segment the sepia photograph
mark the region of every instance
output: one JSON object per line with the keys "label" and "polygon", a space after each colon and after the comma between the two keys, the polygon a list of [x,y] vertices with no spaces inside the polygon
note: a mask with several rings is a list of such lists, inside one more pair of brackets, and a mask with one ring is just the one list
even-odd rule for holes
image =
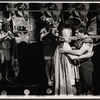
{"label": "sepia photograph", "polygon": [[65,1],[48,1],[44,2],[40,1],[12,1],[14,2],[8,1],[0,2],[0,98],[5,97],[26,97],[30,98],[49,97],[69,98],[86,97],[99,97],[100,93],[100,77],[99,79],[100,73],[100,2],[89,2],[69,1],[71,2]]}

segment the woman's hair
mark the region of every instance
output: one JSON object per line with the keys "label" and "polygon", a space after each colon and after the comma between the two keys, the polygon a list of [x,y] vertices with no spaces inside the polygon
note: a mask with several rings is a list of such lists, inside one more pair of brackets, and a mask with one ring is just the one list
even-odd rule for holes
{"label": "woman's hair", "polygon": [[62,30],[66,28],[70,28],[70,25],[68,23],[64,22],[60,28],[59,36],[60,34],[62,37]]}
{"label": "woman's hair", "polygon": [[77,30],[81,33],[87,34],[87,31],[86,26],[85,26],[81,24],[77,27]]}
{"label": "woman's hair", "polygon": [[65,23],[63,25],[64,28],[70,28],[71,27],[70,24],[68,24],[65,20]]}

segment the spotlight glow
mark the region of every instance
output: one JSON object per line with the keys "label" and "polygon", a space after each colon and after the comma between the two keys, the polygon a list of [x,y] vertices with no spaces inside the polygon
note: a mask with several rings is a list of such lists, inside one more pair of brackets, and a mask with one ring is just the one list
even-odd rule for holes
{"label": "spotlight glow", "polygon": [[52,89],[50,88],[49,88],[46,90],[47,94],[51,94],[52,93]]}
{"label": "spotlight glow", "polygon": [[2,92],[1,90],[1,95],[7,95],[7,91],[3,90]]}
{"label": "spotlight glow", "polygon": [[30,90],[26,89],[25,88],[24,93],[25,95],[29,95],[30,94]]}

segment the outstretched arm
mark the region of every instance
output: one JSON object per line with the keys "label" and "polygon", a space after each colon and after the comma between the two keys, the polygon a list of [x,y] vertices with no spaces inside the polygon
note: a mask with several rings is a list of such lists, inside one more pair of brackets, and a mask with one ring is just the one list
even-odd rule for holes
{"label": "outstretched arm", "polygon": [[90,48],[85,42],[79,50],[69,50],[62,48],[60,48],[60,53],[67,53],[73,55],[78,55],[79,56],[83,54],[87,51],[88,51],[89,47]]}
{"label": "outstretched arm", "polygon": [[80,56],[78,56],[68,54],[69,57],[73,60],[75,60],[87,58],[91,58],[93,55],[95,53],[90,51],[85,54]]}

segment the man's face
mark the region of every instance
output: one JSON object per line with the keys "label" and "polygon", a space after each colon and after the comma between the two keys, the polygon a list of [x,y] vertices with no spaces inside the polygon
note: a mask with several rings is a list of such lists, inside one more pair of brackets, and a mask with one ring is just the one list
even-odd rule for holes
{"label": "man's face", "polygon": [[77,30],[76,29],[75,34],[77,37],[77,39],[79,39],[83,37],[84,33],[79,32],[79,30]]}
{"label": "man's face", "polygon": [[0,23],[0,31],[2,28],[2,23]]}

